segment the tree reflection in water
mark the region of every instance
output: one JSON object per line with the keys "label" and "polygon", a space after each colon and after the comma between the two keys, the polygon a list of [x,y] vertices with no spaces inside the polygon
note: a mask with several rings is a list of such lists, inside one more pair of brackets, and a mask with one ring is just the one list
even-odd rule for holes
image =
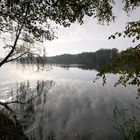
{"label": "tree reflection in water", "polygon": [[[64,110],[68,107],[66,103],[65,105],[66,107],[57,105],[60,99],[65,97],[58,96],[58,99],[54,100],[51,100],[56,108],[62,107],[63,108],[59,110],[64,112],[59,112],[56,110],[47,106],[51,105],[50,104],[50,100],[49,94],[53,93],[51,92],[50,91],[55,84],[54,81],[37,81],[36,85],[32,86],[29,81],[27,81],[17,85],[17,89],[16,90],[11,92],[12,98],[13,96],[13,100],[17,100],[21,102],[23,104],[15,104],[12,106],[23,129],[25,133],[28,137],[31,140],[35,139],[36,140],[67,140],[65,139],[72,140],[90,140],[94,138],[95,138],[95,134],[98,138],[98,139],[102,139],[105,134],[106,136],[106,133],[110,133],[109,136],[110,140],[112,138],[115,140],[114,136],[111,133],[104,129],[92,128],[89,127],[88,130],[85,125],[84,131],[76,126],[76,124],[72,124],[75,126],[67,126],[68,125],[69,116],[70,114]],[[68,133],[65,129],[66,126],[69,127],[70,131]],[[89,116],[87,113],[87,117],[89,117],[89,121],[91,121]],[[66,99],[65,101],[69,103],[70,102]],[[86,97],[86,101],[90,101]],[[88,106],[88,102],[84,103]],[[85,124],[83,121],[83,125]],[[90,111],[90,106],[89,109]]]}
{"label": "tree reflection in water", "polygon": [[[43,138],[42,130],[43,124],[43,119],[44,121],[47,116],[45,114],[44,106],[47,100],[47,96],[48,92],[54,84],[54,82],[52,81],[37,81],[37,82],[36,86],[32,87],[29,81],[28,81],[18,84],[16,90],[12,91],[11,90],[12,101],[16,101],[20,102],[11,106],[15,112],[16,116],[17,116],[18,120],[22,127],[25,133],[31,140],[33,139],[42,140]],[[40,114],[41,117],[40,118],[36,118],[36,114]]]}
{"label": "tree reflection in water", "polygon": [[[91,139],[102,140],[104,136],[105,140],[111,139],[109,140],[118,140],[119,138],[117,133],[113,134],[110,130],[112,129],[110,125],[114,125],[114,122],[110,123],[107,117],[110,113],[106,110],[111,110],[111,105],[114,101],[111,100],[111,96],[105,103],[104,101],[105,97],[99,96],[99,100],[97,103],[97,95],[92,94],[93,98],[86,94],[80,95],[82,96],[77,95],[76,89],[73,89],[73,94],[71,89],[62,85],[66,88],[60,87],[58,88],[57,83],[54,83],[54,81],[39,81],[34,85],[28,81],[18,84],[16,90],[11,92],[12,100],[14,101],[18,101],[22,104],[15,104],[11,106],[15,112],[18,119],[25,133],[28,137],[31,140],[35,139],[36,140],[93,140]],[[130,113],[130,115],[125,115],[127,120],[132,118]],[[122,103],[117,100],[117,104],[121,107]],[[118,121],[115,125],[115,127],[124,123],[119,124]],[[93,109],[92,107],[93,103],[97,104]],[[55,87],[57,90],[54,91]]]}

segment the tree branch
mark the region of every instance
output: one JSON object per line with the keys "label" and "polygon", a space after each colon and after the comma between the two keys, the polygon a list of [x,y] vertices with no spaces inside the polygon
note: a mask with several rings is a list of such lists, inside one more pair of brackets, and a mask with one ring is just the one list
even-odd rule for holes
{"label": "tree branch", "polygon": [[[11,50],[7,55],[0,63],[0,67],[5,63],[6,63],[8,59],[13,53],[15,49],[20,35],[22,30],[25,23],[26,17],[29,9],[27,8],[29,7],[27,7],[25,16],[22,24],[19,29],[19,32],[17,29],[16,37],[13,45]],[[19,24],[18,25],[19,27]]]}
{"label": "tree branch", "polygon": [[29,52],[26,52],[12,59],[6,60],[6,62],[10,62],[16,60],[20,58]]}
{"label": "tree branch", "polygon": [[17,100],[9,102],[7,102],[3,103],[6,104],[8,105],[9,104],[16,104],[14,103],[21,104],[26,104],[26,102],[21,102]]}
{"label": "tree branch", "polygon": [[22,28],[20,28],[15,40],[14,44],[11,50],[8,54],[0,63],[0,67],[5,63],[6,63],[9,57],[11,56],[15,49],[17,44],[17,42],[19,38],[21,31],[23,27],[23,23],[21,27]]}
{"label": "tree branch", "polygon": [[1,105],[6,109],[12,114],[14,114],[14,112],[6,103],[0,102],[0,106]]}

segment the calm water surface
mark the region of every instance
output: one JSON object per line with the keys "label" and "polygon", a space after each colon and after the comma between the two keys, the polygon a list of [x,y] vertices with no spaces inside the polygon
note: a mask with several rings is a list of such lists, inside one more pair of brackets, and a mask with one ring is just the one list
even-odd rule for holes
{"label": "calm water surface", "polygon": [[[106,85],[102,87],[102,81],[98,80],[95,84],[93,81],[97,73],[97,70],[84,70],[74,67],[67,69],[62,67],[54,66],[48,66],[43,70],[36,70],[36,67],[28,67],[28,66],[24,68],[15,64],[8,64],[0,68],[0,97],[1,101],[9,100],[9,91],[15,88],[17,83],[29,80],[31,84],[31,86],[35,86],[38,80],[49,81],[53,81],[53,86],[49,90],[47,94],[47,99],[46,103],[40,106],[41,110],[35,113],[35,119],[34,123],[30,126],[30,130],[34,129],[36,126],[40,126],[41,136],[41,140],[47,140],[50,133],[55,133],[57,138],[63,135],[64,139],[71,140],[81,138],[86,140],[90,139],[101,140],[117,139],[117,137],[112,134],[113,129],[111,128],[112,122],[113,110],[115,103],[125,107],[129,106],[127,102],[132,102],[138,105],[140,101],[136,99],[137,93],[137,88],[131,86],[125,87],[121,86],[113,87],[117,77],[116,75],[108,75],[108,80]],[[47,112],[50,112],[46,115],[50,117],[45,117]]]}

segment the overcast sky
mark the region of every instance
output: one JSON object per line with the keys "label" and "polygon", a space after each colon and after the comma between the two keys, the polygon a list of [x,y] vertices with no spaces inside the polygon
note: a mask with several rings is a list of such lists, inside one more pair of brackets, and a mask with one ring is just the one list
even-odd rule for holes
{"label": "overcast sky", "polygon": [[66,53],[74,54],[84,52],[92,52],[97,50],[101,48],[116,48],[120,50],[122,50],[132,46],[134,46],[139,42],[133,43],[132,44],[132,39],[126,39],[122,37],[114,40],[108,40],[108,37],[112,34],[114,34],[119,31],[123,31],[125,26],[128,21],[137,20],[139,20],[140,16],[140,8],[138,8],[130,14],[132,16],[129,16],[124,12],[120,6],[121,5],[116,5],[114,12],[117,17],[115,21],[115,23],[111,23],[108,27],[108,25],[99,25],[95,19],[91,18],[86,18],[84,23],[82,26],[78,24],[74,24],[69,28],[59,28],[59,32],[58,30],[57,33],[58,39],[56,39],[50,42],[46,41],[44,44],[47,50],[47,55],[50,56],[57,55],[61,54]]}
{"label": "overcast sky", "polygon": [[[42,45],[46,48],[47,56],[51,56],[58,55],[66,53],[74,54],[84,52],[92,52],[97,50],[101,48],[116,48],[120,50],[122,50],[132,46],[136,46],[134,45],[139,43],[138,42],[134,43],[132,43],[132,39],[116,38],[118,39],[112,40],[108,40],[108,37],[113,34],[120,31],[120,32],[123,31],[125,26],[128,21],[137,20],[139,20],[140,15],[139,14],[140,8],[139,8],[131,13],[131,16],[128,16],[122,9],[120,5],[115,7],[115,14],[117,17],[115,21],[115,23],[111,23],[108,27],[108,25],[99,25],[95,19],[86,17],[82,26],[77,23],[71,25],[71,27],[67,28],[59,27],[59,30],[56,30],[56,34],[59,38],[52,41],[45,41]],[[5,54],[1,46],[0,51],[0,57],[3,57]],[[1,45],[2,47],[2,41],[0,41]]]}

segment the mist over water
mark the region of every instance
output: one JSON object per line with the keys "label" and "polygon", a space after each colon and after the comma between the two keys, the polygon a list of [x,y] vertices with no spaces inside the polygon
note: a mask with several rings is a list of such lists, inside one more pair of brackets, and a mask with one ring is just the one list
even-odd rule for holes
{"label": "mist over water", "polygon": [[49,90],[44,91],[45,95],[40,98],[45,98],[45,102],[42,102],[35,107],[34,117],[34,121],[29,127],[27,131],[29,132],[38,127],[40,132],[35,135],[40,135],[40,139],[45,140],[49,139],[49,136],[52,135],[57,139],[63,139],[67,140],[80,139],[87,140],[91,139],[100,140],[118,139],[117,135],[113,134],[112,124],[113,110],[114,106],[117,104],[124,107],[129,107],[128,102],[134,103],[139,106],[139,100],[136,99],[137,93],[137,88],[130,86],[126,87],[120,86],[114,87],[115,80],[117,79],[117,75],[108,75],[108,80],[106,85],[102,87],[102,81],[100,80],[95,83],[93,81],[98,71],[92,70],[84,70],[74,67],[67,69],[61,67],[53,66],[47,66],[45,70],[41,71],[42,70],[36,71],[36,68],[27,67],[23,69],[19,68],[14,64],[8,64],[0,69],[0,80],[1,78],[0,87],[0,99],[5,100],[9,98],[8,94],[10,89],[14,89],[16,87],[16,83],[18,83],[29,80],[31,87],[35,87],[37,80],[44,81],[53,81],[53,84],[49,85],[51,86],[46,88]]}

